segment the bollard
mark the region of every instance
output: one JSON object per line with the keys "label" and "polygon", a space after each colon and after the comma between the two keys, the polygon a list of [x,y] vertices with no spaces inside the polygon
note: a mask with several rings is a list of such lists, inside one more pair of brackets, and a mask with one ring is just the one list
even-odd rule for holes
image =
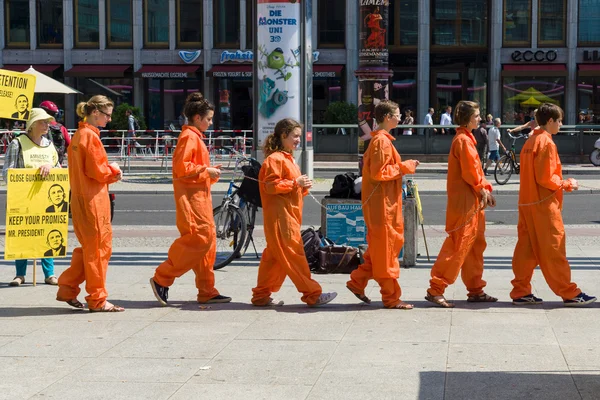
{"label": "bollard", "polygon": [[402,263],[402,266],[408,268],[416,265],[418,250],[418,221],[416,201],[415,197],[409,197],[403,201],[404,236],[404,251]]}

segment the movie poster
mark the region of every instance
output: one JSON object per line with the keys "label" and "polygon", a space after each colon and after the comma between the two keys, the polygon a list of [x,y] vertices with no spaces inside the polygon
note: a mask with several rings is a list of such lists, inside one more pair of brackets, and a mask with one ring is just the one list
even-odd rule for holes
{"label": "movie poster", "polygon": [[359,43],[359,65],[361,68],[368,67],[383,67],[387,68],[388,64],[387,34],[388,26],[388,22],[389,0],[360,0],[360,20]]}

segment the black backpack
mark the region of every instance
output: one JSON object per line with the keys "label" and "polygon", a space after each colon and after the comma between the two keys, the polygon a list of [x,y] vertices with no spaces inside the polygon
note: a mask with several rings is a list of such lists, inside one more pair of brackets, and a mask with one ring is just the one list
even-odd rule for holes
{"label": "black backpack", "polygon": [[354,188],[354,182],[358,176],[350,171],[346,173],[335,176],[334,180],[330,193],[329,197],[336,198],[344,198],[361,199],[360,194],[355,193]]}
{"label": "black backpack", "polygon": [[[258,207],[262,207],[258,179],[260,171],[261,165],[258,161],[251,159],[249,165],[242,166],[242,171],[245,177],[242,182],[238,191],[238,193],[245,201]],[[247,179],[246,177],[250,178],[252,179]]]}
{"label": "black backpack", "polygon": [[59,123],[49,125],[49,130],[48,134],[49,138],[55,147],[58,154],[59,163],[62,164],[67,148],[66,142],[61,129],[62,125]]}
{"label": "black backpack", "polygon": [[303,241],[305,255],[307,259],[309,266],[311,270],[318,266],[319,262],[319,249],[321,246],[321,237],[320,230],[315,230],[311,226],[305,230],[301,232],[302,241]]}

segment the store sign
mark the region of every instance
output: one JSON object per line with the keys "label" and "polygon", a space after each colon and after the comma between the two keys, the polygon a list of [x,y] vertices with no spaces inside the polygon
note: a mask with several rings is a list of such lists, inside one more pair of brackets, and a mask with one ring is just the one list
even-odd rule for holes
{"label": "store sign", "polygon": [[[220,58],[220,63],[232,62],[249,63],[253,62],[253,51],[244,51],[238,50],[234,52],[228,51],[222,51]],[[315,50],[313,53],[313,62],[317,62],[319,60],[320,52]]]}
{"label": "store sign", "polygon": [[588,61],[592,61],[596,62],[600,61],[600,54],[598,50],[595,50],[591,51],[585,50],[583,53],[583,60],[584,62]]}
{"label": "store sign", "polygon": [[254,74],[250,71],[216,71],[212,73],[212,76],[218,78],[251,78]]}
{"label": "store sign", "polygon": [[148,78],[169,79],[185,79],[189,77],[187,72],[143,72],[139,75],[143,78]]}
{"label": "store sign", "polygon": [[326,71],[324,72],[313,72],[313,78],[333,78],[337,77],[337,73],[334,71]]}
{"label": "store sign", "polygon": [[178,53],[180,57],[185,63],[190,64],[194,62],[200,56],[201,52],[201,50],[191,51],[187,51],[183,50]]}
{"label": "store sign", "polygon": [[531,50],[521,51],[517,50],[512,53],[511,57],[514,62],[552,62],[556,60],[558,55],[556,50],[552,50],[545,51],[543,50],[539,50],[535,51]]}

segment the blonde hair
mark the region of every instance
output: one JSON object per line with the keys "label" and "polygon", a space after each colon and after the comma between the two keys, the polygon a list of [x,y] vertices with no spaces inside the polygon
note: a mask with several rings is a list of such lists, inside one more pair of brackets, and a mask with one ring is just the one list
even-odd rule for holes
{"label": "blonde hair", "polygon": [[466,126],[469,122],[474,113],[480,108],[479,103],[471,101],[465,101],[463,100],[458,103],[455,108],[454,117],[454,121],[457,125],[462,126]]}
{"label": "blonde hair", "polygon": [[107,97],[103,95],[95,95],[86,102],[81,102],[77,104],[76,111],[78,116],[83,119],[89,116],[92,112],[96,110],[100,110],[109,107],[114,107],[114,102]]}
{"label": "blonde hair", "polygon": [[282,140],[283,135],[288,135],[293,132],[297,128],[302,129],[302,125],[297,121],[291,118],[287,118],[279,121],[276,125],[273,133],[268,136],[265,140],[263,150],[266,157],[277,151],[284,151]]}

